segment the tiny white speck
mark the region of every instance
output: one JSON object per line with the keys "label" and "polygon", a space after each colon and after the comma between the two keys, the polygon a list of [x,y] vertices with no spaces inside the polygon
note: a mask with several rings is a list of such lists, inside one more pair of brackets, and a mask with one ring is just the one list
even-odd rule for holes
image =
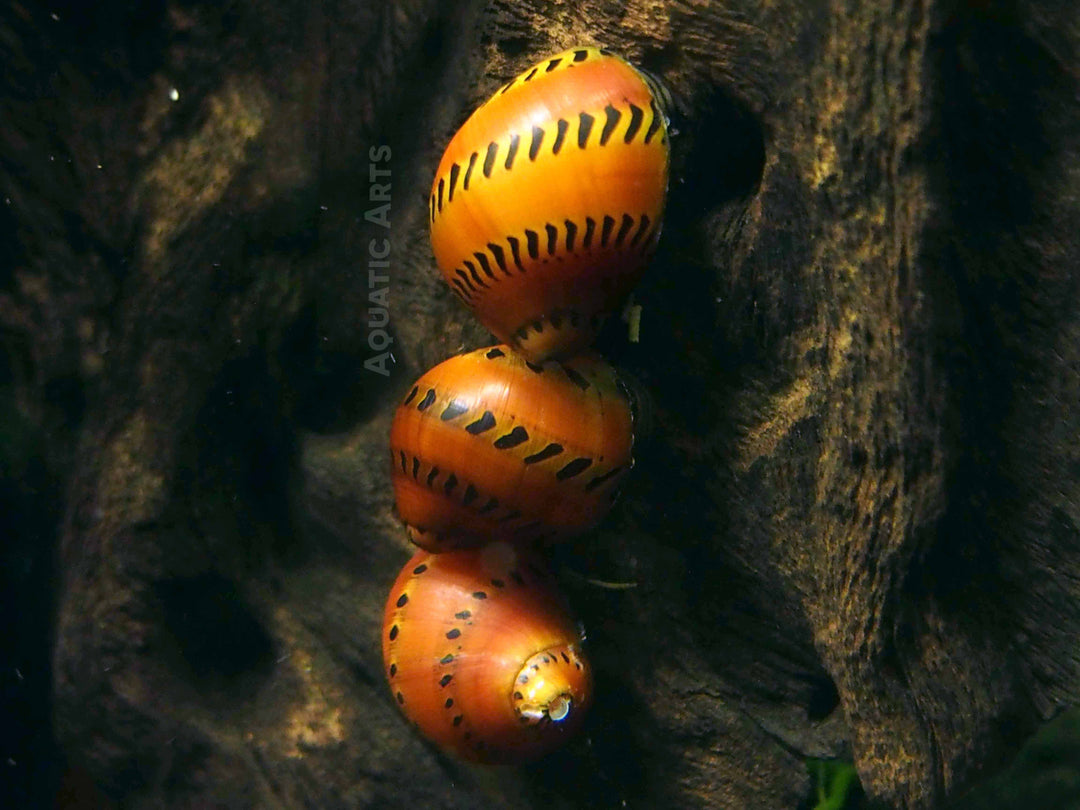
{"label": "tiny white speck", "polygon": [[17,666],[14,670],[16,676],[20,681],[24,680],[24,677],[18,667],[17,669]]}
{"label": "tiny white speck", "polygon": [[396,360],[392,352],[389,354],[391,362],[396,364]]}
{"label": "tiny white speck", "polygon": [[7,760],[7,764],[12,767],[16,766],[16,760],[13,760],[15,759],[9,757]]}
{"label": "tiny white speck", "polygon": [[98,170],[102,170],[103,166],[100,163],[95,165]]}
{"label": "tiny white speck", "polygon": [[59,15],[54,12],[50,14],[50,17],[55,21],[59,21],[60,19]]}
{"label": "tiny white speck", "polygon": [[324,205],[320,205],[320,210],[325,211],[329,210],[328,209],[328,207]]}
{"label": "tiny white speck", "polygon": [[49,157],[50,162],[54,162],[55,160],[55,156],[51,155]]}
{"label": "tiny white speck", "polygon": [[178,101],[180,95],[178,89],[174,87],[170,89],[169,97],[173,102]]}
{"label": "tiny white speck", "polygon": [[9,197],[5,197],[5,199],[4,200],[6,205],[10,205],[11,203],[11,201]]}

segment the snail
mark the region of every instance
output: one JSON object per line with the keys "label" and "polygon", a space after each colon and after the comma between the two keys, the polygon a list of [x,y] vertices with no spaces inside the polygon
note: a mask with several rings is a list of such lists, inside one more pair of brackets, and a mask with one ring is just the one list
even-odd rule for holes
{"label": "snail", "polygon": [[630,404],[611,366],[592,353],[559,362],[531,363],[503,344],[455,356],[432,368],[415,383],[397,408],[391,428],[390,448],[396,508],[415,544],[435,552],[496,540],[529,542],[557,539],[582,532],[596,525],[612,505],[620,481],[632,465],[633,427]]}
{"label": "snail", "polygon": [[545,570],[520,549],[503,542],[435,555],[420,549],[404,567],[392,587],[385,608],[382,641],[384,663],[394,701],[427,738],[456,755],[479,762],[510,764],[536,758],[561,745],[578,728],[591,699],[591,673],[581,648],[582,637]]}
{"label": "snail", "polygon": [[429,202],[432,248],[445,281],[494,335],[535,362],[570,355],[591,344],[604,319],[639,279],[659,237],[667,190],[670,155],[665,105],[670,98],[654,79],[605,49],[580,47],[543,60],[501,88],[466,121],[451,140],[438,167]]}

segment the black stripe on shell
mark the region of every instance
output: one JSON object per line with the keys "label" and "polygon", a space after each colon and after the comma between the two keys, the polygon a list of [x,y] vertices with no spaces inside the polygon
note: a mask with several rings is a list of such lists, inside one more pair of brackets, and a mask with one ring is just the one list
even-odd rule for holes
{"label": "black stripe on shell", "polygon": [[467,412],[469,408],[467,404],[457,400],[452,400],[440,415],[441,421],[450,421]]}
{"label": "black stripe on shell", "polygon": [[545,132],[540,126],[533,125],[531,134],[532,136],[528,156],[530,161],[535,161],[541,147]]}
{"label": "black stripe on shell", "polygon": [[507,266],[505,258],[505,253],[503,249],[500,245],[493,243],[488,243],[487,247],[493,256],[498,267],[503,271],[505,275],[509,276],[510,272]]}
{"label": "black stripe on shell", "polygon": [[643,121],[644,114],[642,109],[636,105],[630,103],[630,122],[624,135],[624,144],[630,144],[640,128]]}
{"label": "black stripe on shell", "polygon": [[611,216],[605,215],[603,220],[600,243],[601,247],[606,247],[615,223],[615,221]]}
{"label": "black stripe on shell", "polygon": [[565,137],[569,127],[569,122],[561,118],[557,122],[557,132],[555,140],[553,144],[552,153],[556,155],[560,152],[565,139]]}
{"label": "black stripe on shell", "polygon": [[590,467],[594,461],[591,458],[579,457],[568,463],[556,473],[556,479],[562,481],[573,477],[581,473]]}
{"label": "black stripe on shell", "polygon": [[511,137],[507,156],[504,165],[505,170],[511,170],[517,153],[520,141],[520,135],[515,134]]}
{"label": "black stripe on shell", "polygon": [[558,233],[557,228],[553,225],[549,223],[544,225],[547,236],[547,253],[550,255],[554,255],[556,249]]}
{"label": "black stripe on shell", "polygon": [[514,427],[511,432],[504,435],[495,440],[494,445],[495,449],[510,449],[519,445],[528,440],[529,436],[527,430],[523,427],[519,425]]}
{"label": "black stripe on shell", "polygon": [[520,240],[513,236],[508,236],[507,240],[511,250],[511,254],[515,265],[521,272],[526,272],[522,262],[520,254]]}
{"label": "black stripe on shell", "polygon": [[652,113],[652,119],[644,138],[644,142],[648,144],[660,128],[662,119],[659,111],[656,105],[655,101],[650,101],[650,105]]}
{"label": "black stripe on shell", "polygon": [[480,418],[466,426],[466,429],[470,434],[477,435],[495,427],[496,423],[493,413],[489,410],[485,410]]}
{"label": "black stripe on shell", "polygon": [[581,112],[579,116],[578,145],[583,150],[586,146],[592,127],[595,122],[595,117],[586,112]]}
{"label": "black stripe on shell", "polygon": [[586,227],[582,245],[585,250],[591,248],[591,244],[595,229],[596,224],[594,219],[590,217],[586,217]]}
{"label": "black stripe on shell", "polygon": [[525,464],[531,464],[538,463],[554,456],[561,454],[564,449],[562,445],[553,442],[548,444],[545,448],[535,453],[525,457],[523,460]]}
{"label": "black stripe on shell", "polygon": [[479,152],[473,152],[470,157],[463,181],[462,188],[467,191],[469,188],[469,184],[472,172],[479,156]]}
{"label": "black stripe on shell", "polygon": [[586,485],[585,490],[590,492],[597,488],[618,474],[623,469],[620,465],[606,472],[595,477]]}
{"label": "black stripe on shell", "polygon": [[613,133],[621,117],[621,112],[609,103],[604,109],[606,118],[604,126],[601,132],[599,144],[605,146]]}
{"label": "black stripe on shell", "polygon": [[453,202],[454,194],[457,182],[461,169],[460,165],[456,162],[451,166],[450,173],[450,179],[448,193],[448,202]]}
{"label": "black stripe on shell", "polygon": [[495,275],[491,268],[487,255],[481,251],[476,251],[474,255],[481,268],[488,277],[495,280]]}

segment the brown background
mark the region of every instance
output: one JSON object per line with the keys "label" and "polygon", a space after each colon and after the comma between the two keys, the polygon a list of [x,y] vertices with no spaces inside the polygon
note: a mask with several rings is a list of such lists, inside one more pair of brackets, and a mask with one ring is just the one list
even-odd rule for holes
{"label": "brown background", "polygon": [[[5,3],[0,14],[0,312],[7,593],[20,680],[5,672],[5,694],[39,754],[50,722],[67,768],[127,807],[657,807],[795,808],[808,797],[807,757],[853,758],[867,794],[888,807],[934,808],[1000,763],[1037,722],[1077,699],[1080,583],[1080,323],[1078,307],[1080,16],[1065,3],[813,0],[702,2],[233,2],[54,4]],[[644,307],[639,345],[613,321],[600,346],[651,394],[651,424],[621,502],[599,532],[561,550],[555,559],[598,666],[598,700],[584,735],[567,750],[529,769],[491,771],[456,764],[425,746],[402,722],[384,687],[377,634],[383,597],[408,549],[393,515],[384,451],[393,403],[421,371],[452,353],[490,340],[436,278],[426,235],[426,197],[441,150],[463,118],[496,87],[539,58],[576,44],[606,44],[663,78],[680,102],[669,210],[658,255],[635,296]],[[366,221],[370,148],[392,148],[391,377],[369,372],[367,242],[383,232]],[[57,772],[20,755],[11,769],[28,791],[45,791]],[[589,578],[635,584],[627,589],[596,588]]]}

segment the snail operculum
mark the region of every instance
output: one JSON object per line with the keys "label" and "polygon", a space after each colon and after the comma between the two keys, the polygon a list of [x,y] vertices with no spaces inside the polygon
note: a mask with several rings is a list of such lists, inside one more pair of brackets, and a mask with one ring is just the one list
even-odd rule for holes
{"label": "snail operculum", "polygon": [[590,674],[584,658],[580,654],[575,644],[567,644],[547,649],[531,656],[524,664],[516,677],[512,699],[513,708],[523,725],[535,726],[548,723],[564,724],[584,710],[589,692]]}

